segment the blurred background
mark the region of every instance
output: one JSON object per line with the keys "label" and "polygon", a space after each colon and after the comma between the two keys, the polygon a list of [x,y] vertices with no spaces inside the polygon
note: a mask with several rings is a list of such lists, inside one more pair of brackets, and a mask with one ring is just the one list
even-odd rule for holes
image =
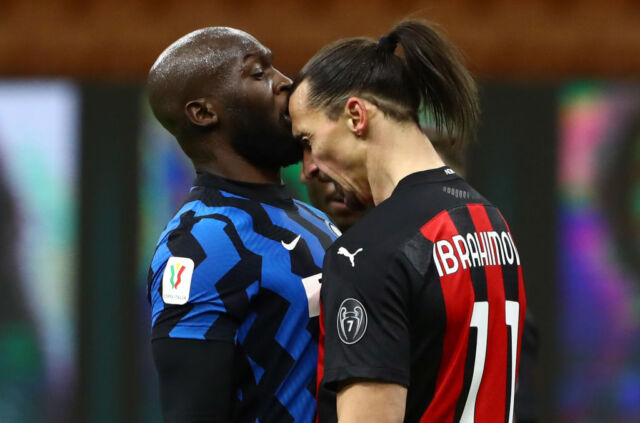
{"label": "blurred background", "polygon": [[[423,1],[264,1],[90,0],[0,1],[0,264],[0,422],[160,422],[157,388],[149,347],[149,307],[146,296],[146,275],[157,237],[184,197],[195,175],[171,136],[155,122],[146,102],[144,83],[148,69],[166,46],[186,33],[204,26],[233,26],[253,34],[275,53],[275,66],[292,77],[322,45],[342,37],[367,35],[377,38],[404,17],[427,18],[440,24],[444,32],[462,49],[479,83],[484,117],[477,139],[467,154],[467,180],[500,208],[510,224],[523,258],[528,304],[539,330],[540,347],[535,378],[538,405],[542,422],[640,422],[640,4],[637,0]],[[294,165],[284,173],[299,198],[307,197]]]}

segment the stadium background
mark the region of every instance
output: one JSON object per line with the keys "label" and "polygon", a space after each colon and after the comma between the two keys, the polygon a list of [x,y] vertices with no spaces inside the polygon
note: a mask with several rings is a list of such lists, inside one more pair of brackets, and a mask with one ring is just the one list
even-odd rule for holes
{"label": "stadium background", "polygon": [[[159,408],[148,344],[147,268],[156,238],[188,188],[193,172],[169,135],[154,120],[145,101],[144,81],[148,69],[162,49],[183,34],[206,25],[229,25],[248,31],[273,50],[277,68],[292,76],[320,46],[341,37],[363,35],[378,37],[397,21],[409,15],[435,20],[464,52],[480,84],[484,121],[467,157],[469,182],[502,209],[516,237],[524,263],[529,306],[537,320],[541,344],[536,382],[542,422],[640,422],[640,42],[640,4],[636,1],[403,1],[374,0],[364,3],[283,0],[276,2],[241,0],[235,2],[60,0],[45,2],[5,0],[0,4],[0,192],[2,229],[0,295],[0,422],[158,422]],[[290,167],[284,174],[302,199],[306,195],[297,182],[297,167]]]}

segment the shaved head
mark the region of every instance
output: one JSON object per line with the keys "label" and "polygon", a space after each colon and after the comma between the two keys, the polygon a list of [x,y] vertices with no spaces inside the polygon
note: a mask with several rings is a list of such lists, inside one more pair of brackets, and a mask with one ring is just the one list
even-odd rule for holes
{"label": "shaved head", "polygon": [[148,77],[148,94],[152,111],[161,124],[174,135],[185,153],[189,156],[197,169],[207,168],[220,174],[231,174],[240,167],[231,164],[240,162],[257,169],[269,169],[274,176],[281,167],[300,161],[303,149],[292,136],[287,104],[292,81],[273,67],[273,53],[248,33],[228,27],[208,27],[190,33],[180,38],[163,51],[151,68]]}
{"label": "shaved head", "polygon": [[241,52],[265,48],[253,37],[247,33],[233,28],[223,27],[208,27],[191,32],[176,41],[163,51],[149,71],[147,84],[152,111],[161,124],[175,136],[180,139],[186,122],[183,108],[188,101],[203,96],[225,96],[225,81],[230,75],[230,69],[242,56]]}

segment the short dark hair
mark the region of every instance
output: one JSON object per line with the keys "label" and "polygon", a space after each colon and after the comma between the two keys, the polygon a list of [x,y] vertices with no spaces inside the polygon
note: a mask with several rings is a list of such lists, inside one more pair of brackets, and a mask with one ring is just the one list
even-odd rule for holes
{"label": "short dark hair", "polygon": [[[479,118],[479,105],[475,82],[463,63],[461,55],[456,47],[436,31],[433,24],[422,21],[405,21],[397,25],[378,42],[369,38],[352,38],[340,40],[321,49],[303,68],[294,82],[294,89],[306,79],[309,84],[309,106],[324,110],[329,118],[335,120],[341,113],[348,98],[355,95],[373,103],[386,115],[399,121],[413,121],[419,125],[418,113],[430,113],[438,132],[445,131],[461,140],[467,139],[474,131]],[[398,45],[402,47],[403,55],[394,54]]]}

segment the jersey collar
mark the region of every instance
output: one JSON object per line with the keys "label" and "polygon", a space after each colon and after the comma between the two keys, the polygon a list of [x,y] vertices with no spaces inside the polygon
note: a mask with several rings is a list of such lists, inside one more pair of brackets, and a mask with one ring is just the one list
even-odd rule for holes
{"label": "jersey collar", "polygon": [[411,186],[419,184],[448,181],[460,178],[460,176],[456,174],[454,170],[447,166],[416,172],[408,175],[399,181],[392,194]]}
{"label": "jersey collar", "polygon": [[214,188],[243,197],[259,201],[265,203],[273,203],[281,205],[293,205],[293,200],[291,195],[284,184],[271,184],[253,183],[228,179],[206,172],[198,171],[193,185]]}

